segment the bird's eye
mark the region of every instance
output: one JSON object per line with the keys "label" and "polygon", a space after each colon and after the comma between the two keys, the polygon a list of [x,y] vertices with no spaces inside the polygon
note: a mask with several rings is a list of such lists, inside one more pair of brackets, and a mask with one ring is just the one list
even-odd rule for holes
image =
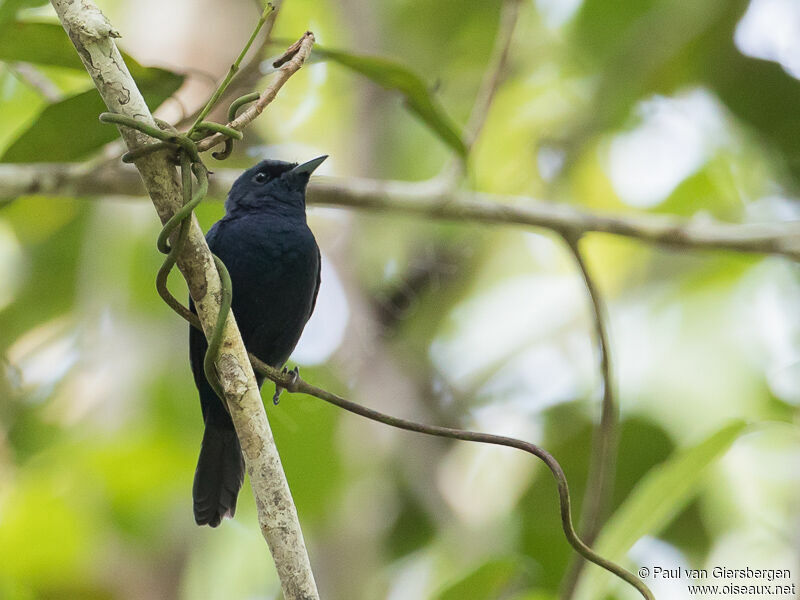
{"label": "bird's eye", "polygon": [[261,172],[259,172],[253,177],[253,181],[258,184],[262,184],[267,182],[268,178],[268,177],[265,173]]}

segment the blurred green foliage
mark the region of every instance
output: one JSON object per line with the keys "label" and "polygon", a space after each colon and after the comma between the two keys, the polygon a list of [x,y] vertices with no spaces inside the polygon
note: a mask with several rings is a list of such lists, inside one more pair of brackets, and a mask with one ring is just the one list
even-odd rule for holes
{"label": "blurred green foliage", "polygon": [[[105,110],[105,104],[92,86],[84,92],[73,95],[46,107],[31,126],[4,151],[0,162],[51,162],[80,160],[103,145],[117,138],[117,131],[98,122],[97,116]],[[7,61],[24,61],[41,65],[83,70],[83,66],[62,28],[58,24],[10,22],[0,27],[0,59]],[[123,55],[126,64],[150,107],[156,108],[179,88],[184,80],[182,76],[163,69],[142,67],[130,55]]]}
{"label": "blurred green foliage", "polygon": [[[196,528],[192,521],[189,492],[203,425],[187,362],[187,327],[159,300],[152,282],[160,260],[154,242],[160,225],[146,200],[23,197],[0,205],[0,599],[239,599],[279,597],[277,578],[258,529],[253,498],[246,483],[236,517],[215,530]],[[653,212],[742,222],[796,219],[799,83],[782,64],[747,55],[737,33],[749,4],[741,0],[587,0],[571,3],[523,1],[509,62],[480,138],[468,157],[468,187],[621,213]],[[621,409],[620,446],[608,523],[597,546],[630,567],[681,564],[796,568],[797,475],[800,339],[798,266],[777,258],[659,248],[597,234],[583,240],[585,257],[607,304],[614,380]],[[576,520],[582,507],[600,394],[588,302],[570,256],[557,237],[540,231],[430,221],[405,216],[311,209],[309,218],[328,264],[310,353],[296,353],[305,379],[392,414],[525,437],[547,448],[562,464],[570,483]],[[555,484],[542,464],[510,452],[426,439],[359,420],[312,398],[287,396],[267,410],[304,528],[323,598],[550,600],[557,599],[573,554],[561,531]],[[330,60],[314,61],[291,79],[226,166],[209,160],[211,169],[248,166],[259,156],[297,159],[327,152],[336,175],[420,179],[436,175],[464,146],[459,140],[494,42],[501,2],[286,0],[275,36],[288,39],[310,27]],[[117,132],[96,122],[102,104],[62,30],[43,1],[0,1],[0,163],[95,160]],[[167,6],[110,0],[98,2],[121,32],[128,65],[152,107],[203,103],[213,58],[235,56],[253,23],[233,22],[234,8],[256,12],[249,0],[209,9],[213,37],[148,15]],[[583,570],[580,598],[633,597],[594,567]],[[30,62],[63,96],[50,102],[18,67]],[[210,201],[196,211],[205,229],[223,214],[222,203]],[[165,103],[186,82],[180,102]]]}

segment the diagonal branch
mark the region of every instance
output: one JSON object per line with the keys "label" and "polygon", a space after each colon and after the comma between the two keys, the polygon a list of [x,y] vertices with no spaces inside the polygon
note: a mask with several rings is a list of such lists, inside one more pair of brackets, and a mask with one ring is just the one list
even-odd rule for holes
{"label": "diagonal branch", "polygon": [[[244,455],[257,505],[260,526],[272,553],[286,600],[317,600],[318,596],[296,512],[267,419],[253,371],[233,316],[226,323],[221,350],[216,365]],[[110,111],[143,121],[155,127],[152,116],[113,41],[119,35],[91,0],[51,0],[60,20]],[[194,299],[202,327],[207,334],[213,330],[220,305],[220,283],[213,259],[197,221],[193,217],[187,241],[178,263]],[[162,222],[166,222],[180,204],[180,190],[174,167],[168,163],[161,152],[141,157],[135,164]],[[134,150],[148,141],[144,135],[123,126],[120,132],[129,149]]]}
{"label": "diagonal branch", "polygon": [[[261,68],[264,50],[270,45],[273,26],[282,4],[282,0],[272,0],[266,3],[256,0],[255,3],[261,13],[265,8],[272,7],[260,32],[261,40],[251,52],[249,60],[243,61],[231,84],[222,94],[217,104],[217,109],[220,105],[228,106],[231,101],[247,93],[254,88],[258,81],[262,77]],[[199,106],[190,114],[184,114],[179,122],[173,124],[180,131],[186,129],[195,122],[203,107]],[[210,75],[212,86],[216,85],[216,76]]]}
{"label": "diagonal branch", "polygon": [[[493,48],[486,67],[467,122],[462,135],[468,156],[481,133],[502,80],[519,14],[521,0],[504,0],[500,10],[499,22]],[[459,178],[463,175],[466,168],[465,157],[453,157],[450,161],[446,162],[436,179],[444,186],[455,189]]]}
{"label": "diagonal branch", "polygon": [[[260,97],[236,118],[227,124],[228,127],[241,131],[260,115],[263,111],[275,98],[279,90],[289,78],[301,68],[308,57],[314,42],[314,34],[308,30],[300,39],[287,49],[285,53],[273,61],[273,67],[277,69],[276,73],[268,87],[261,93]],[[198,151],[205,151],[225,141],[226,137],[220,133],[205,139],[198,143]]]}
{"label": "diagonal branch", "polygon": [[744,252],[782,255],[800,261],[800,222],[749,224],[733,224],[707,220],[699,221],[652,214],[620,215],[588,211],[571,205],[549,202],[528,197],[449,189],[436,181],[417,182],[387,181],[353,178],[320,178],[309,187],[309,201],[314,204],[341,206],[378,211],[395,211],[436,219],[539,227],[575,236],[591,232],[609,233],[674,248],[730,250]]}
{"label": "diagonal branch", "polygon": [[499,23],[494,46],[468,121],[464,130],[464,140],[468,150],[474,145],[486,121],[490,109],[500,84],[507,61],[520,9],[521,0],[505,0],[501,8]]}
{"label": "diagonal branch", "polygon": [[60,101],[63,95],[59,87],[44,74],[32,64],[24,62],[17,62],[15,63],[7,63],[7,68],[11,74],[16,77],[26,85],[33,89],[47,101],[52,103]]}

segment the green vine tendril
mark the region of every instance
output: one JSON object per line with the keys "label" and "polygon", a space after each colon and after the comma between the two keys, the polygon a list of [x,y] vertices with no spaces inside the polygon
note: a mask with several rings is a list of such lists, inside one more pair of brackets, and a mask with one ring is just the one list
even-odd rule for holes
{"label": "green vine tendril", "polygon": [[[208,169],[201,160],[196,143],[218,132],[226,137],[224,151],[211,153],[213,157],[222,160],[231,155],[234,140],[241,140],[243,136],[241,132],[225,125],[205,120],[225,91],[238,71],[241,63],[274,7],[267,3],[250,37],[223,81],[217,88],[186,133],[180,133],[172,125],[156,119],[157,127],[124,115],[113,113],[102,113],[99,118],[101,122],[128,127],[141,132],[157,141],[129,151],[122,156],[122,162],[131,163],[155,152],[169,151],[180,165],[182,188],[182,206],[164,225],[157,239],[158,250],[166,256],[157,274],[156,287],[161,298],[177,313],[193,325],[199,328],[199,320],[191,311],[172,295],[167,286],[168,277],[175,265],[188,237],[193,210],[205,198],[208,188]],[[204,359],[204,370],[207,380],[224,404],[225,397],[215,366],[232,300],[232,288],[229,274],[223,262],[216,256],[212,254],[221,282],[221,304],[214,329],[208,337],[208,347]],[[239,107],[259,99],[259,94],[254,92],[233,100],[228,112],[229,122],[233,120]],[[193,194],[192,174],[196,178],[198,185],[197,191]],[[169,239],[179,227],[174,243],[170,244]]]}
{"label": "green vine tendril", "polygon": [[[166,151],[171,153],[180,166],[182,189],[182,206],[164,225],[157,239],[157,249],[166,256],[156,276],[156,288],[162,299],[177,313],[192,324],[197,324],[197,317],[169,291],[167,282],[188,237],[192,214],[197,205],[205,198],[208,188],[208,170],[200,158],[196,143],[208,136],[219,133],[226,136],[224,151],[213,154],[218,159],[228,158],[232,150],[234,140],[242,140],[242,132],[221,124],[207,121],[198,121],[187,133],[179,133],[167,124],[159,123],[159,128],[133,118],[115,113],[102,113],[99,118],[103,122],[132,128],[158,140],[126,153],[122,157],[123,162],[131,163],[155,152]],[[212,254],[221,282],[221,306],[214,329],[208,337],[208,348],[204,358],[204,370],[207,380],[220,398],[225,401],[224,393],[215,366],[232,300],[232,290],[230,278],[225,266],[219,258]],[[257,99],[259,93],[251,93],[234,100],[228,114],[234,114],[242,106]],[[172,243],[168,240],[176,230],[179,230]],[[197,182],[197,189],[193,192],[193,175]]]}

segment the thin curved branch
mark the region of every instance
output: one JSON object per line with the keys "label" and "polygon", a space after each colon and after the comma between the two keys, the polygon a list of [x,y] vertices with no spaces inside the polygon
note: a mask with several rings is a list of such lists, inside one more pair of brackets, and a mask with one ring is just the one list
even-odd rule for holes
{"label": "thin curved branch", "polygon": [[[258,100],[252,104],[235,119],[227,124],[227,127],[241,131],[260,115],[263,111],[275,98],[278,92],[288,79],[301,68],[310,54],[314,41],[314,34],[308,30],[298,41],[293,44],[279,57],[273,61],[273,65],[277,70],[269,85],[261,94]],[[203,152],[225,141],[226,137],[220,133],[205,139],[198,143],[198,151]]]}
{"label": "thin curved branch", "polygon": [[617,442],[616,428],[619,410],[615,400],[614,387],[610,357],[610,346],[605,322],[603,305],[599,290],[589,272],[579,247],[580,240],[575,238],[567,238],[567,243],[571,250],[584,282],[591,303],[594,328],[600,362],[600,369],[603,391],[601,414],[598,433],[593,456],[594,463],[590,470],[590,477],[587,486],[587,496],[582,517],[583,529],[582,533],[588,544],[592,544],[603,522],[613,488]]}
{"label": "thin curved branch", "polygon": [[[511,447],[533,454],[545,463],[556,481],[558,490],[562,528],[568,541],[575,551],[587,560],[607,570],[636,588],[646,600],[655,600],[651,592],[641,580],[627,570],[595,553],[581,538],[575,530],[572,520],[570,495],[567,480],[562,468],[556,459],[548,452],[535,444],[514,438],[453,428],[425,424],[393,416],[368,408],[304,381],[296,371],[279,370],[265,363],[253,354],[249,352],[249,358],[254,370],[274,382],[276,386],[275,403],[283,389],[291,393],[301,393],[309,395],[371,420],[393,427],[422,434],[466,441]],[[191,314],[184,314],[184,318],[193,326],[199,328],[200,324],[196,316]]]}
{"label": "thin curved branch", "polygon": [[[467,151],[467,156],[476,142],[484,126],[502,79],[518,18],[521,0],[505,0],[501,6],[498,26],[493,48],[486,67],[467,122],[463,131],[462,138]],[[435,179],[444,186],[455,189],[458,181],[466,169],[466,157],[454,156],[444,165],[439,174]]]}
{"label": "thin curved branch", "polygon": [[393,427],[422,434],[465,441],[512,447],[529,453],[541,459],[551,472],[557,484],[562,525],[565,536],[575,551],[588,560],[619,577],[635,588],[647,600],[654,600],[652,593],[640,579],[622,567],[600,556],[585,544],[576,532],[572,523],[570,495],[566,477],[558,461],[547,451],[532,443],[509,437],[425,424],[393,416],[368,408],[304,381],[296,372],[287,372],[276,369],[264,363],[250,353],[250,359],[255,370],[273,381],[279,387],[293,393],[301,393],[309,395],[371,420]]}
{"label": "thin curved branch", "polygon": [[[604,319],[604,311],[600,294],[589,272],[579,248],[580,237],[565,235],[564,239],[572,254],[583,279],[592,307],[592,317],[600,362],[600,368],[603,391],[600,420],[594,436],[593,447],[581,517],[581,533],[586,543],[591,546],[594,542],[605,520],[613,492],[618,446],[618,428],[619,408],[615,401],[610,359],[610,347]],[[585,563],[579,560],[574,560],[568,569],[564,582],[562,598],[568,600],[572,597],[580,574]]]}

